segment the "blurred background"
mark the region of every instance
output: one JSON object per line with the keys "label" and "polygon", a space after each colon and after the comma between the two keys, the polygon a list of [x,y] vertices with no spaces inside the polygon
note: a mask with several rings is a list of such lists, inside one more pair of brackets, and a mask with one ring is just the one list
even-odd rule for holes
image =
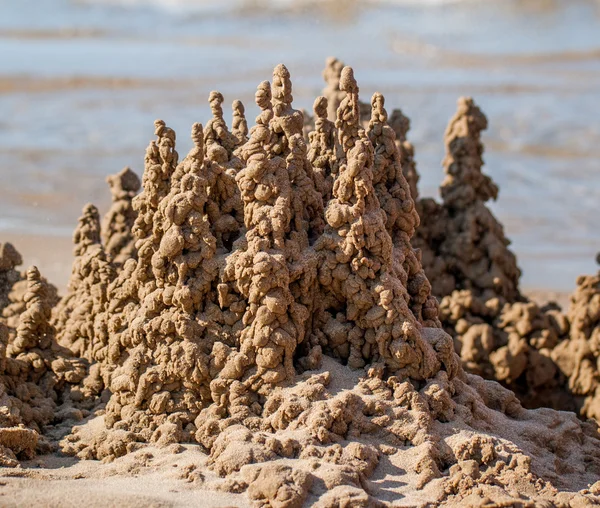
{"label": "blurred background", "polygon": [[92,201],[105,213],[111,197],[104,178],[128,165],[141,175],[146,144],[153,138],[153,121],[160,117],[178,132],[178,150],[183,157],[191,146],[189,134],[192,122],[209,120],[208,93],[220,89],[229,105],[237,97],[244,102],[250,122],[258,112],[253,100],[256,84],[271,77],[272,67],[283,61],[292,73],[296,108],[309,108],[324,85],[321,74],[327,56],[336,56],[354,68],[364,102],[377,90],[385,94],[388,111],[398,106],[413,122],[409,137],[415,146],[422,195],[435,196],[442,178],[443,132],[460,95],[472,95],[488,117],[491,126],[484,136],[486,171],[500,185],[500,197],[491,207],[504,225],[523,271],[522,286],[531,289],[570,291],[578,274],[595,271],[594,257],[600,246],[600,0],[331,1],[269,0],[258,1],[152,0],[0,0],[0,241],[12,241],[24,255],[26,264],[37,263],[45,274],[60,287],[66,286],[72,260],[70,236],[84,203]]}

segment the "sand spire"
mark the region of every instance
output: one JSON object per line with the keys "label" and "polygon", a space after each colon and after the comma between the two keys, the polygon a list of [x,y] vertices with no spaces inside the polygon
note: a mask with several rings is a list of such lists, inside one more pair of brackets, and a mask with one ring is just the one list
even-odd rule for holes
{"label": "sand spire", "polygon": [[340,90],[346,94],[341,101],[337,111],[335,125],[338,130],[338,141],[341,151],[342,159],[354,145],[359,136],[360,122],[359,95],[359,88],[355,79],[352,67],[344,67],[341,73],[340,80]]}
{"label": "sand spire", "polygon": [[158,212],[160,203],[169,193],[171,186],[171,180],[175,173],[178,163],[178,154],[175,149],[176,137],[175,132],[160,119],[154,122],[157,141],[151,141],[146,151],[142,183],[143,191],[135,197],[132,204],[137,215],[132,231],[136,239],[136,247],[138,254],[136,274],[136,281],[138,285],[136,297],[142,300],[152,288],[151,266],[151,259],[154,253],[158,248],[164,229],[161,216]]}
{"label": "sand spire", "polygon": [[[84,208],[73,236],[75,244],[74,251],[76,255],[73,264],[67,293],[53,310],[53,323],[56,329],[57,342],[78,357],[84,358],[91,364],[105,360],[105,349],[108,343],[107,317],[106,313],[109,302],[108,286],[116,279],[116,268],[108,258],[98,236],[99,224],[99,216],[95,205],[88,204]],[[93,382],[95,388],[87,391],[91,395],[97,395],[105,386],[97,379]],[[96,378],[100,375],[100,366],[93,367],[92,376]]]}
{"label": "sand spire", "polygon": [[313,107],[315,122],[315,130],[309,133],[310,147],[308,157],[313,167],[317,188],[320,190],[324,204],[331,199],[333,186],[333,182],[337,173],[336,160],[336,134],[334,122],[327,119],[327,113],[328,101],[325,97],[321,96],[315,100]]}
{"label": "sand spire", "polygon": [[[204,134],[205,152],[212,160],[212,153],[216,150],[225,151],[223,156],[228,165],[232,160],[234,151],[239,144],[238,138],[231,132],[230,132],[224,119],[222,105],[224,101],[223,95],[217,91],[211,91],[209,97],[209,103],[213,117],[204,125]],[[237,166],[237,161],[233,163]]]}
{"label": "sand spire", "polygon": [[488,200],[497,196],[498,189],[489,177],[481,172],[483,167],[481,133],[487,126],[487,119],[471,98],[461,98],[458,102],[458,110],[449,123],[445,133],[446,155],[443,163],[446,176],[441,187],[442,205],[431,199],[420,199],[418,207],[423,221],[413,244],[421,249],[424,269],[432,282],[433,293],[441,298],[440,315],[444,328],[454,336],[457,349],[466,370],[501,382],[515,391],[527,406],[549,405],[557,407],[568,399],[563,389],[563,376],[551,358],[553,348],[568,334],[568,322],[555,305],[538,306],[521,295],[518,286],[520,272],[501,225],[486,206]]}
{"label": "sand spire", "polygon": [[298,327],[302,327],[306,316],[293,314],[293,298],[289,290],[290,277],[285,254],[285,236],[291,218],[290,209],[292,200],[290,183],[283,159],[278,158],[268,159],[264,150],[258,150],[249,157],[247,167],[237,176],[241,190],[251,187],[245,183],[255,182],[256,192],[242,191],[246,221],[247,248],[236,264],[236,271],[241,268],[239,289],[249,303],[243,318],[245,328],[241,335],[240,352],[249,359],[248,368],[256,364],[255,372],[244,382],[246,386],[277,383],[294,376],[292,357],[299,339]]}
{"label": "sand spire", "polygon": [[420,322],[435,327],[441,326],[438,317],[438,305],[436,299],[431,294],[431,286],[422,268],[418,254],[411,246],[411,240],[420,221],[408,183],[403,173],[400,154],[396,142],[396,134],[387,121],[387,112],[384,106],[386,101],[381,93],[375,93],[371,99],[372,111],[367,134],[374,148],[373,183],[380,205],[386,213],[386,228],[392,239],[394,247],[394,263],[402,264],[402,270],[396,272],[408,291],[411,311]]}
{"label": "sand spire", "polygon": [[11,243],[5,242],[7,243],[0,244],[0,310],[3,310],[9,303],[9,294],[12,287],[20,278],[19,272],[15,268],[23,263],[22,258],[20,254]]}
{"label": "sand spire", "polygon": [[273,111],[273,117],[270,122],[270,127],[273,133],[272,144],[270,150],[273,154],[285,157],[289,154],[289,141],[291,137],[297,134],[302,136],[304,120],[302,112],[293,109],[292,104],[293,100],[292,89],[292,84],[289,71],[284,64],[278,64],[273,71],[273,80],[271,88]]}
{"label": "sand spire", "polygon": [[128,259],[136,256],[135,245],[135,240],[132,233],[132,229],[137,215],[131,202],[140,189],[141,183],[138,176],[127,166],[117,174],[108,176],[106,180],[109,185],[112,197],[112,205],[102,221],[101,228],[101,236],[105,251],[115,265],[121,265]]}
{"label": "sand spire", "polygon": [[[18,316],[24,309],[22,303],[22,297],[25,290],[23,286],[24,280],[16,267],[22,264],[22,258],[20,254],[10,242],[0,244],[0,323],[7,325],[6,332],[14,336],[15,331],[18,324]],[[20,290],[16,286],[21,286]]]}
{"label": "sand spire", "polygon": [[257,125],[268,126],[273,116],[272,99],[271,86],[269,81],[263,81],[258,86],[255,95],[255,101],[260,110],[260,114],[256,117],[255,121]]}
{"label": "sand spire", "polygon": [[42,278],[37,267],[30,267],[27,272],[27,290],[24,296],[26,308],[20,316],[15,340],[6,347],[5,376],[4,380],[9,395],[14,397],[13,403],[20,407],[20,415],[24,424],[39,431],[45,425],[51,422],[54,416],[55,404],[64,402],[68,392],[63,393],[66,384],[79,384],[86,374],[86,362],[74,357],[67,349],[59,346],[55,339],[55,330],[50,321],[52,306],[47,284]]}
{"label": "sand spire", "polygon": [[[16,339],[8,348],[8,355],[15,357],[25,354],[33,349],[46,350],[51,347],[54,336],[54,330],[50,322],[51,309],[47,297],[47,289],[41,278],[38,267],[30,267],[27,272],[28,290],[24,297],[26,305],[26,310],[21,316]],[[46,366],[41,358],[37,360],[32,360],[33,368],[43,373]]]}
{"label": "sand spire", "polygon": [[[203,161],[199,158],[196,164],[204,164],[202,172],[207,180],[208,188],[207,201],[205,207],[210,224],[212,234],[216,239],[218,250],[231,250],[232,244],[238,237],[243,226],[243,207],[239,189],[235,180],[238,169],[229,167],[223,149],[212,145],[207,159]],[[241,165],[241,161],[237,156],[243,159],[243,150],[246,145],[246,141],[236,153],[236,160]],[[198,150],[200,149],[200,141],[194,134],[194,129],[191,136]],[[248,133],[246,128],[244,136]]]}
{"label": "sand spire", "polygon": [[477,200],[484,202],[497,197],[498,189],[489,176],[482,173],[483,159],[482,160],[483,146],[480,140],[480,133],[488,127],[487,119],[471,98],[459,98],[457,112],[448,124],[445,134],[446,156],[443,162],[446,177],[441,187],[441,193],[444,203],[457,209],[466,207]]}
{"label": "sand spire", "polygon": [[[330,295],[323,308],[324,316],[329,315],[323,329],[329,337],[329,347],[352,367],[359,368],[370,362],[401,371],[412,377],[429,377],[441,367],[432,346],[419,335],[417,318],[408,307],[409,297],[406,288],[406,273],[402,273],[403,281],[394,269],[394,249],[392,240],[386,228],[387,216],[381,208],[373,184],[373,171],[375,167],[375,149],[363,130],[359,129],[358,88],[351,68],[347,67],[342,71],[340,88],[348,93],[338,108],[336,124],[340,144],[345,151],[346,157],[333,188],[333,199],[329,202],[326,212],[328,227],[316,246],[318,250],[328,251],[318,276]],[[450,372],[454,373],[456,366],[448,337],[441,331],[439,347]],[[336,302],[345,302],[346,313],[338,311]],[[392,130],[391,146],[395,149]],[[404,249],[411,249],[409,243]]]}
{"label": "sand spire", "polygon": [[240,146],[246,143],[248,139],[248,127],[247,122],[245,116],[245,109],[243,103],[239,100],[234,100],[232,104],[233,115],[232,124],[232,133],[237,140],[237,146]]}
{"label": "sand spire", "polygon": [[[113,396],[107,406],[106,422],[109,428],[126,428],[139,434],[143,440],[167,442],[189,439],[189,431],[185,430],[209,398],[208,357],[212,344],[206,339],[204,331],[214,319],[208,314],[211,303],[209,295],[218,268],[214,259],[216,244],[205,209],[208,188],[200,145],[202,140],[199,134],[201,127],[198,123],[192,130],[194,146],[179,169],[177,179],[171,177],[169,191],[156,206],[154,222],[160,224],[160,228],[153,231],[149,259],[140,255],[138,262],[143,268],[133,269],[132,278],[145,277],[143,297],[137,301],[130,298],[129,281],[125,277],[120,287],[111,288],[118,299],[122,317],[108,326],[110,330],[119,328],[117,345],[111,338],[108,354],[116,362],[107,378]],[[126,263],[124,270],[132,269]]]}
{"label": "sand spire", "polygon": [[[483,146],[480,140],[480,132],[487,127],[487,119],[470,98],[461,98],[458,102],[458,110],[447,127],[445,136],[446,152],[444,163],[446,177],[441,186],[441,195],[450,216],[450,223],[446,241],[440,248],[448,264],[448,270],[454,274],[458,288],[491,294],[498,294],[511,302],[519,298],[518,283],[520,272],[516,265],[516,258],[508,248],[509,242],[504,235],[503,228],[484,204],[491,198],[496,198],[498,190],[490,178],[481,172]],[[485,231],[485,235],[480,235],[477,231]],[[460,238],[460,243],[453,239]]]}

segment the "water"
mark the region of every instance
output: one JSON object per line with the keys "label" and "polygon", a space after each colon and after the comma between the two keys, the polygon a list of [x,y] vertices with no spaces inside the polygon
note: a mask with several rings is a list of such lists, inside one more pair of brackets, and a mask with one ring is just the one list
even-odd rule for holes
{"label": "water", "polygon": [[103,178],[127,165],[141,173],[145,147],[153,135],[153,119],[162,118],[178,132],[180,153],[185,154],[191,145],[188,133],[193,122],[209,119],[208,93],[217,87],[229,101],[239,97],[246,105],[249,119],[257,114],[252,100],[256,83],[269,78],[276,63],[285,62],[293,77],[295,105],[308,108],[323,86],[321,73],[326,56],[335,55],[354,67],[364,101],[376,90],[384,92],[389,110],[398,105],[413,120],[409,138],[415,144],[422,195],[435,195],[442,177],[443,131],[460,95],[473,95],[491,121],[486,136],[485,169],[501,187],[500,199],[491,206],[504,224],[523,271],[523,286],[568,291],[577,275],[595,270],[594,257],[600,246],[600,1],[523,0],[342,2],[283,0],[217,2],[198,0],[0,0],[0,160],[0,233],[26,229],[35,234],[70,235],[84,202],[92,201],[105,210],[110,197]]}

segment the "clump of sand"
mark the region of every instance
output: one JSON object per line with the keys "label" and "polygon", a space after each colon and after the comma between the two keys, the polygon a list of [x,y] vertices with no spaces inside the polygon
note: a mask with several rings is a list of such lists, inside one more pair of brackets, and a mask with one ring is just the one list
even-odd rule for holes
{"label": "clump of sand", "polygon": [[[62,452],[84,460],[101,459],[126,474],[150,473],[154,453],[163,458],[181,453],[179,480],[193,483],[258,506],[487,505],[567,505],[599,502],[600,440],[595,422],[580,422],[574,414],[547,409],[525,410],[512,391],[464,370],[493,365],[489,375],[498,378],[501,364],[511,373],[512,359],[497,344],[486,350],[489,333],[529,333],[528,347],[551,348],[563,344],[546,333],[562,315],[545,308],[538,328],[522,332],[523,316],[536,315],[518,289],[519,272],[501,227],[483,203],[498,191],[482,170],[480,135],[486,119],[471,100],[463,99],[448,131],[444,203],[415,201],[418,177],[412,147],[406,139],[409,122],[398,110],[388,120],[384,97],[376,92],[369,103],[361,103],[353,70],[333,58],[326,69],[327,89],[314,103],[314,130],[293,104],[291,75],[283,64],[275,67],[272,84],[261,82],[255,97],[261,112],[249,130],[241,101],[234,101],[231,131],[223,116],[223,94],[210,92],[211,121],[192,126],[193,149],[180,162],[175,132],[160,120],[155,122],[156,139],[147,147],[141,193],[134,197],[137,181],[127,170],[110,179],[115,201],[102,226],[95,206],[86,204],[74,236],[75,256],[69,290],[53,312],[38,271],[29,270],[26,306],[14,340],[3,331],[6,364],[31,358],[24,372],[32,390],[52,385],[55,394],[42,393],[41,400],[88,407],[101,401],[93,417],[59,442]],[[0,442],[8,459],[31,458],[45,426],[15,419],[1,423]],[[582,344],[597,342],[597,281],[582,279],[570,318]],[[430,208],[448,230],[444,241],[424,213]],[[206,455],[196,462],[186,462],[194,452],[180,443],[195,443]],[[456,290],[438,308],[436,286]],[[486,351],[470,363],[463,353],[469,339],[475,352]],[[7,404],[23,404],[24,397],[6,390]],[[590,362],[587,352],[573,369],[581,373]],[[8,386],[18,380],[9,369]],[[100,471],[75,474],[102,476]]]}
{"label": "clump of sand", "polygon": [[599,369],[600,347],[600,270],[596,275],[580,276],[577,281],[577,288],[572,297],[570,306],[567,314],[570,324],[570,331],[569,338],[557,345],[552,352],[552,358],[558,367],[568,379],[568,389],[575,397],[581,415],[600,421],[600,374]]}

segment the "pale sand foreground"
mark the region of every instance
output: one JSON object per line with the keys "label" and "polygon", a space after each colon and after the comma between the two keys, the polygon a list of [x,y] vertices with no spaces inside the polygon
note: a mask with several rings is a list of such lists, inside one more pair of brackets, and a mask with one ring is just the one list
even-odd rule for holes
{"label": "pale sand foreground", "polygon": [[[198,445],[184,445],[174,444],[160,448],[149,445],[115,460],[111,463],[67,457],[58,453],[40,456],[33,460],[21,462],[21,468],[0,468],[0,506],[9,508],[27,506],[60,508],[107,507],[160,508],[164,507],[241,508],[259,506],[248,499],[246,492],[236,493],[236,480],[220,478],[206,466],[207,456]],[[416,448],[408,447],[395,455],[381,460],[367,487],[374,498],[391,501],[395,507],[416,507],[437,506],[440,499],[444,498],[446,473],[443,478],[433,479],[423,491],[415,487],[419,476],[414,472],[418,454]],[[450,441],[469,441],[474,432],[458,421]],[[312,506],[327,490],[324,485],[314,485],[303,506]],[[445,500],[444,507],[480,506],[477,495],[474,499]],[[103,425],[103,416],[96,416],[85,425],[89,431]],[[600,481],[579,492],[600,495]],[[513,506],[500,496],[496,506]],[[294,460],[294,466],[308,466],[307,460]],[[508,423],[503,417],[496,422],[498,429]],[[523,496],[524,506],[535,506]],[[586,485],[577,485],[572,487],[575,492]],[[534,460],[534,470],[543,465]],[[278,463],[290,463],[288,459],[278,459]],[[519,492],[514,491],[510,494],[519,499]],[[567,457],[563,464],[574,465]],[[553,495],[550,490],[545,495]]]}
{"label": "pale sand foreground", "polygon": [[[0,506],[7,507],[37,506],[46,507],[122,507],[167,507],[190,506],[215,507],[249,507],[247,498],[242,494],[231,494],[205,488],[203,481],[185,478],[206,460],[206,455],[201,452],[198,446],[177,446],[183,451],[175,454],[171,448],[162,449],[150,448],[126,456],[109,465],[96,461],[80,461],[76,459],[51,455],[39,457],[33,461],[23,463],[23,468],[4,469],[0,471]],[[205,481],[211,479],[210,474],[204,469]]]}
{"label": "pale sand foreground", "polygon": [[[204,467],[207,458],[198,445],[172,445],[162,449],[150,446],[120,458],[109,464],[103,464],[99,461],[81,461],[77,459],[52,455],[41,456],[32,461],[23,462],[21,468],[10,468],[0,469],[0,506],[9,508],[26,506],[78,508],[82,506],[89,507],[186,507],[195,506],[204,508],[247,507],[253,506],[245,493],[234,494],[221,491],[229,483]],[[418,499],[423,494],[411,487],[417,475],[406,471],[412,469],[407,462],[406,469],[381,463],[371,482],[375,488],[398,494],[400,499],[393,506],[423,506],[423,500]],[[318,499],[314,494],[306,501],[305,506],[309,506]],[[437,490],[441,489],[440,480],[434,480],[431,484],[437,484]]]}

